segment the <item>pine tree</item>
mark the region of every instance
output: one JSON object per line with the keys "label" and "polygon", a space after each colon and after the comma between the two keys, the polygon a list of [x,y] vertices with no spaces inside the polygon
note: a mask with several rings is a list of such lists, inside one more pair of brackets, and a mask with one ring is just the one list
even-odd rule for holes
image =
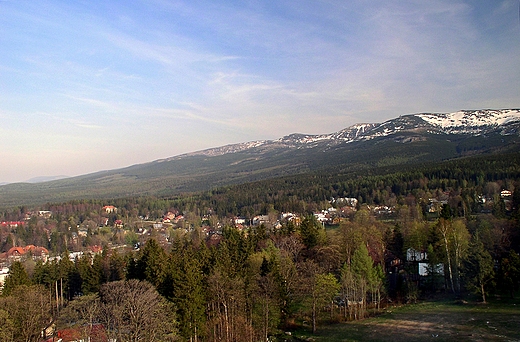
{"label": "pine tree", "polygon": [[308,216],[303,219],[300,225],[300,232],[302,240],[305,245],[309,250],[313,248],[322,242],[323,235],[321,233],[323,230],[321,225],[314,216]]}
{"label": "pine tree", "polygon": [[170,300],[176,305],[180,333],[187,339],[193,341],[197,341],[199,337],[204,335],[206,300],[206,288],[205,283],[206,277],[202,271],[201,262],[203,258],[199,258],[196,252],[190,244],[186,243],[182,247],[173,249],[170,255],[169,266],[166,278],[169,283],[161,286],[164,289],[170,288]]}
{"label": "pine tree", "polygon": [[9,269],[9,274],[5,281],[5,283],[2,291],[2,295],[8,296],[18,287],[24,285],[30,285],[31,282],[25,269],[22,263],[18,261],[14,261]]}

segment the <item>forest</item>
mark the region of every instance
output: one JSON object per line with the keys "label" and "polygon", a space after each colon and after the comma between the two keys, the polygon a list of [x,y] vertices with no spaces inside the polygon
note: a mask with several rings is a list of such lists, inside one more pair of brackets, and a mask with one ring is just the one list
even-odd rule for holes
{"label": "forest", "polygon": [[[14,247],[34,245],[47,248],[51,257],[46,262],[29,258],[11,261],[0,299],[0,341],[49,341],[67,334],[94,341],[234,341],[291,340],[290,332],[301,328],[314,332],[327,324],[363,319],[397,303],[412,303],[425,298],[443,296],[459,300],[485,302],[496,296],[518,296],[520,276],[520,153],[505,155],[461,159],[439,163],[374,169],[361,173],[335,169],[232,186],[174,197],[142,197],[50,203],[36,208],[18,207],[5,210],[0,217],[2,222],[27,222],[16,226],[2,225],[0,239],[1,252],[6,253]],[[260,224],[235,224],[238,217],[250,223],[257,214],[268,218]],[[325,223],[318,220],[316,213],[326,209],[334,218]],[[176,223],[166,223],[165,216],[183,217]],[[355,205],[342,205],[341,198],[355,199]],[[91,246],[102,246],[102,253],[87,252]],[[118,208],[116,212],[102,210],[108,204]],[[289,212],[297,219],[283,219],[281,214]],[[84,251],[73,259],[68,254]],[[48,216],[38,216],[36,212],[48,212]]]}

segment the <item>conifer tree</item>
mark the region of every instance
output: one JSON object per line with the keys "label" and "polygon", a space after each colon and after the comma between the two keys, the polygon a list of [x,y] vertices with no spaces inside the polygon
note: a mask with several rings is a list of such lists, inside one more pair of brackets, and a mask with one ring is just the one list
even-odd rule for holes
{"label": "conifer tree", "polygon": [[323,230],[321,225],[313,215],[310,215],[303,219],[300,225],[300,232],[302,241],[308,249],[312,249],[323,241]]}
{"label": "conifer tree", "polygon": [[186,243],[182,246],[172,249],[169,259],[169,265],[166,278],[168,282],[160,286],[165,290],[169,288],[170,300],[176,305],[180,335],[192,341],[197,341],[199,337],[204,335],[206,299],[206,287],[205,285],[206,277],[202,271],[201,260],[191,244]]}
{"label": "conifer tree", "polygon": [[6,279],[1,295],[8,296],[18,287],[24,285],[30,285],[31,282],[25,269],[22,263],[18,261],[14,261],[9,269],[9,274]]}

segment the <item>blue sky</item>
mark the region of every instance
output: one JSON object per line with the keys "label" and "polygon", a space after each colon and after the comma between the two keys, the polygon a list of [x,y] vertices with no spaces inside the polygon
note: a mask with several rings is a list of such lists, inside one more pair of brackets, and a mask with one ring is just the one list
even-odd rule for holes
{"label": "blue sky", "polygon": [[38,176],[66,175],[71,176],[131,165],[225,144],[277,138],[294,132],[316,134],[335,132],[356,123],[379,122],[405,114],[420,112],[448,112],[464,109],[520,107],[520,24],[518,0],[468,1],[453,0],[245,1],[48,1],[0,0],[0,182],[22,181]]}

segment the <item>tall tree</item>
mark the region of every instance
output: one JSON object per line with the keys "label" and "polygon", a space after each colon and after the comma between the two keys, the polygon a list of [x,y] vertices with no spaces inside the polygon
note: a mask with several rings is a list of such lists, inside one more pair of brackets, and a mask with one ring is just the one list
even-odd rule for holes
{"label": "tall tree", "polygon": [[269,335],[277,328],[280,322],[282,305],[281,306],[280,294],[282,287],[280,272],[279,251],[272,244],[265,250],[252,255],[249,261],[250,267],[249,271],[251,280],[250,284],[251,294],[252,318],[253,325],[257,336],[262,336],[262,340],[267,340]]}
{"label": "tall tree", "polygon": [[211,295],[208,301],[207,336],[208,341],[240,342],[252,341],[254,335],[251,321],[248,317],[247,299],[245,295],[245,286],[244,279],[236,274],[232,276],[229,272],[220,265],[217,264],[208,278],[208,291]]}
{"label": "tall tree", "polygon": [[322,226],[314,216],[315,215],[309,215],[303,219],[300,225],[300,234],[303,242],[308,249],[311,249],[320,244],[324,241],[324,230]]}
{"label": "tall tree", "polygon": [[170,300],[174,303],[177,309],[177,313],[180,335],[191,341],[198,341],[199,337],[204,335],[206,300],[206,277],[202,269],[204,257],[195,250],[191,244],[185,243],[184,245],[173,249],[169,257],[169,265],[165,279],[165,283],[161,286],[162,292],[167,292]]}
{"label": "tall tree", "polygon": [[306,311],[311,314],[312,332],[316,333],[319,316],[322,310],[326,305],[331,304],[333,299],[339,292],[340,286],[335,276],[329,273],[325,273],[318,264],[311,260],[308,260],[299,264],[300,291],[300,295]]}
{"label": "tall tree", "polygon": [[[452,222],[450,218],[441,217],[437,225],[437,229],[441,237],[441,241],[442,247],[445,253],[444,256],[446,260],[445,265],[448,270],[448,274],[450,285],[451,290],[454,294],[455,292],[454,275],[452,257],[452,245],[450,240],[452,236]],[[446,205],[443,208],[444,213],[443,217],[449,215],[445,212],[452,212],[444,208],[451,208]]]}
{"label": "tall tree", "polygon": [[460,270],[462,266],[462,261],[465,256],[471,236],[467,228],[465,223],[465,219],[460,218],[454,220],[452,224],[451,233],[451,237],[450,242],[452,246],[451,249],[453,252],[453,258],[452,258],[454,266],[453,268],[454,272],[455,286],[458,293],[460,290]]}
{"label": "tall tree", "polygon": [[493,260],[490,254],[484,247],[483,243],[479,240],[477,234],[472,240],[469,246],[467,258],[463,262],[464,275],[466,282],[466,286],[468,289],[480,294],[484,303],[486,303],[486,286],[493,278],[494,271],[493,270]]}
{"label": "tall tree", "polygon": [[143,341],[165,341],[174,340],[177,336],[176,323],[172,306],[156,291],[152,284],[146,281],[141,281],[134,279],[126,281],[118,281],[105,284],[101,287],[100,294],[101,309],[100,320],[107,330],[108,337],[120,341],[138,342]]}
{"label": "tall tree", "polygon": [[100,302],[98,294],[90,294],[88,295],[80,296],[69,302],[67,306],[61,311],[56,323],[58,329],[65,328],[74,328],[80,333],[80,337],[87,341],[102,341],[104,336],[104,331],[93,328],[100,321]]}
{"label": "tall tree", "polygon": [[500,269],[500,282],[504,290],[508,291],[511,297],[514,298],[514,294],[518,289],[520,285],[520,257],[514,250],[510,250],[509,255],[501,260]]}
{"label": "tall tree", "polygon": [[133,278],[141,280],[146,280],[153,284],[154,286],[159,287],[163,279],[165,272],[165,267],[167,264],[167,255],[163,248],[159,245],[155,239],[149,239],[146,243],[142,250],[140,251],[133,267],[129,267],[127,278],[131,279]]}
{"label": "tall tree", "polygon": [[24,285],[30,285],[31,282],[25,269],[22,263],[18,261],[14,261],[9,269],[9,274],[5,281],[2,291],[2,295],[7,296],[11,294],[17,287]]}
{"label": "tall tree", "polygon": [[313,310],[312,321],[312,327],[313,333],[316,333],[317,325],[317,316],[321,309],[329,304],[332,311],[333,305],[333,300],[335,296],[339,293],[340,286],[335,276],[330,273],[326,274],[316,274],[314,281],[314,285],[312,293],[312,306]]}
{"label": "tall tree", "polygon": [[348,305],[349,314],[356,319],[365,317],[367,313],[367,294],[372,291],[375,300],[379,301],[381,287],[383,283],[382,279],[383,275],[382,268],[373,266],[373,260],[369,254],[365,244],[361,243],[353,254],[351,264],[345,264],[342,269],[341,276],[341,281],[345,298],[345,304]]}

